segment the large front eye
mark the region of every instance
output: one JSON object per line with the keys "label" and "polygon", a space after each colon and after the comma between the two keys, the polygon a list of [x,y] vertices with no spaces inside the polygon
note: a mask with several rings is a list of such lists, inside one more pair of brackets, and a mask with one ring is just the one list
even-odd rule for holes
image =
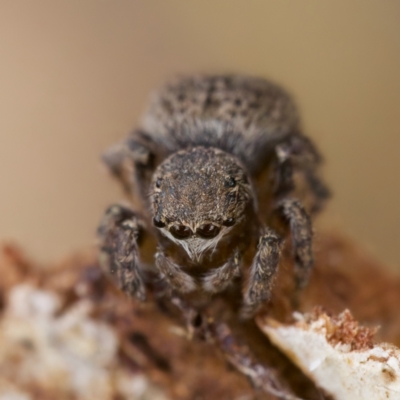
{"label": "large front eye", "polygon": [[202,224],[196,231],[196,233],[201,237],[206,239],[210,239],[215,237],[219,234],[220,230],[220,228],[213,224]]}
{"label": "large front eye", "polygon": [[156,215],[153,220],[153,223],[156,227],[161,228],[165,227],[166,224],[164,223],[158,215]]}
{"label": "large front eye", "polygon": [[192,234],[192,232],[190,228],[186,226],[182,225],[172,225],[169,230],[170,232],[175,238],[180,239],[185,239],[191,236]]}
{"label": "large front eye", "polygon": [[223,221],[223,225],[229,227],[234,225],[236,221],[235,220],[233,217],[231,217]]}

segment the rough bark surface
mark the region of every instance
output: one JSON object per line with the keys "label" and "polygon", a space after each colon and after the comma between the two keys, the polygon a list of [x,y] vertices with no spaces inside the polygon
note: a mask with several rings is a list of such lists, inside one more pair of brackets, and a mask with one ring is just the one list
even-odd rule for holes
{"label": "rough bark surface", "polygon": [[[188,330],[180,308],[168,301],[152,297],[145,303],[127,298],[104,276],[98,267],[95,250],[87,250],[73,256],[56,265],[44,267],[27,260],[17,247],[6,245],[2,248],[0,265],[0,399],[161,399],[193,400],[208,399],[319,399],[329,398],[282,353],[273,346],[253,321],[244,323],[236,316],[231,305],[235,300],[228,295],[215,298],[193,330]],[[258,322],[267,316],[282,323],[291,323],[293,311],[309,312],[318,306],[336,315],[348,308],[359,323],[371,328],[380,326],[374,339],[400,346],[400,320],[398,309],[400,302],[400,278],[341,235],[327,233],[317,236],[316,251],[316,263],[309,286],[301,293],[295,293],[291,257],[285,257],[280,267],[270,302],[259,313]]]}

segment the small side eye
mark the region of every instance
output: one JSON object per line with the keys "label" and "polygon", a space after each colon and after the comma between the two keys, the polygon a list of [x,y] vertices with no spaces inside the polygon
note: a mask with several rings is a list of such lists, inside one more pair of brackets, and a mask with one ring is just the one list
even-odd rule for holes
{"label": "small side eye", "polygon": [[190,228],[186,226],[182,225],[173,225],[169,230],[171,231],[170,232],[175,238],[180,239],[185,239],[191,236],[192,234],[192,232]]}
{"label": "small side eye", "polygon": [[230,176],[226,178],[224,183],[225,187],[231,187],[231,188],[236,186],[236,181],[234,177]]}
{"label": "small side eye", "polygon": [[166,224],[165,223],[161,221],[160,217],[157,215],[156,215],[153,220],[154,227],[155,226],[159,228],[161,228],[165,227]]}
{"label": "small side eye", "polygon": [[215,225],[211,224],[203,224],[196,230],[196,234],[197,234],[201,237],[206,239],[210,239],[215,237],[219,234],[220,230],[220,228]]}
{"label": "small side eye", "polygon": [[235,220],[235,219],[231,217],[232,218],[229,218],[224,221],[223,220],[223,225],[229,227],[234,225],[236,221]]}
{"label": "small side eye", "polygon": [[155,184],[156,188],[160,188],[161,187],[162,179],[159,178],[157,179]]}

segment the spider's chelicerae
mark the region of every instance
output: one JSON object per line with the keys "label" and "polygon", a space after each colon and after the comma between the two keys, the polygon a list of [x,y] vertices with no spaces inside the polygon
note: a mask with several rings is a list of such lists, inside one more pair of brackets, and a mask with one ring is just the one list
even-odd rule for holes
{"label": "spider's chelicerae", "polygon": [[312,246],[312,229],[309,214],[319,209],[329,192],[319,178],[317,171],[321,158],[310,140],[302,134],[295,105],[287,93],[278,86],[266,80],[237,75],[201,75],[180,78],[168,84],[155,94],[140,126],[125,141],[114,146],[104,156],[104,160],[113,174],[117,176],[129,194],[140,197],[143,210],[140,214],[127,206],[113,205],[107,210],[99,228],[102,267],[113,275],[122,291],[144,300],[146,292],[148,263],[144,263],[140,256],[141,237],[149,233],[156,241],[154,260],[155,269],[171,295],[184,297],[190,294],[195,306],[209,299],[211,294],[223,292],[234,283],[241,286],[241,315],[250,317],[269,298],[274,277],[279,263],[282,240],[273,221],[285,222],[291,233],[297,285],[301,287],[306,283],[313,263]]}

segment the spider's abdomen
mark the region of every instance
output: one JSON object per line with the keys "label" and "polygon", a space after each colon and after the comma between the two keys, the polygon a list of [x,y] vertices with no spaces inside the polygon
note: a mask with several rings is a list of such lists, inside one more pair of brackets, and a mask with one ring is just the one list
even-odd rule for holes
{"label": "spider's abdomen", "polygon": [[180,78],[168,84],[154,95],[140,127],[157,143],[172,151],[191,146],[205,146],[216,147],[235,155],[250,169],[278,142],[298,130],[298,117],[296,107],[288,94],[278,86],[266,80],[238,75],[200,75]]}

